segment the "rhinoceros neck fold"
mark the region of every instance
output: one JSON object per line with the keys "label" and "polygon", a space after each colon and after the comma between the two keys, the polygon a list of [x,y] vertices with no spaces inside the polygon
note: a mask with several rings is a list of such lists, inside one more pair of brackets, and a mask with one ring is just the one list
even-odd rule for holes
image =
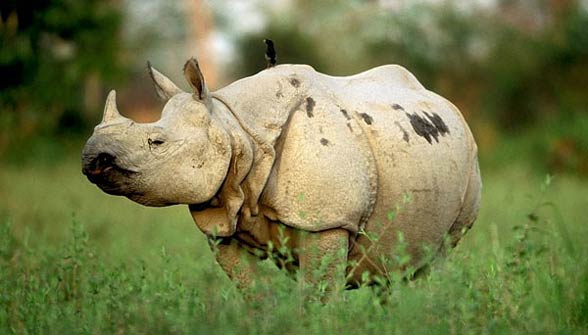
{"label": "rhinoceros neck fold", "polygon": [[275,160],[276,154],[274,146],[281,133],[292,111],[292,104],[300,106],[300,102],[292,101],[300,96],[296,94],[289,94],[293,99],[277,104],[273,104],[267,92],[256,100],[255,93],[261,91],[253,89],[252,83],[244,82],[244,87],[235,84],[213,93],[213,105],[220,105],[228,110],[239,126],[247,135],[252,144],[254,160],[248,175],[242,183],[246,201],[245,206],[252,215],[258,215],[258,202],[268,180]]}
{"label": "rhinoceros neck fold", "polygon": [[247,134],[247,136],[256,142],[261,142],[261,138],[259,138],[249,125],[241,118],[239,114],[236,114],[229,104],[222,99],[222,97],[213,96],[212,103],[214,112],[221,113],[224,111],[229,114],[231,118],[234,118],[240,129]]}
{"label": "rhinoceros neck fold", "polygon": [[208,204],[204,206],[191,205],[190,208],[191,213],[198,227],[206,234],[210,236],[222,236],[227,237],[233,235],[236,230],[237,224],[243,205],[246,200],[246,194],[243,189],[242,185],[252,169],[253,161],[253,146],[248,135],[242,128],[238,121],[230,111],[228,107],[221,102],[213,99],[212,102],[212,115],[225,130],[230,137],[231,153],[229,168],[224,178],[223,183],[214,198],[218,205],[212,205]]}

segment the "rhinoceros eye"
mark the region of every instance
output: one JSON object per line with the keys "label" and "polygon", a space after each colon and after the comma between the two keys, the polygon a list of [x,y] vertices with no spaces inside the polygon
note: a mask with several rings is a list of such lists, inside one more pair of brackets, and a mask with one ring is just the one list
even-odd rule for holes
{"label": "rhinoceros eye", "polygon": [[165,143],[166,142],[160,139],[154,139],[148,138],[148,143],[149,147],[158,146],[159,146]]}

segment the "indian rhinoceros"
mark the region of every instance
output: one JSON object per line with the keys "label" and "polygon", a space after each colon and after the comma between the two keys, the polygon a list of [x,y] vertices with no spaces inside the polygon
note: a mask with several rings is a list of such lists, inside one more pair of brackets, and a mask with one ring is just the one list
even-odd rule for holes
{"label": "indian rhinoceros", "polygon": [[419,270],[430,256],[454,246],[476,219],[480,201],[481,183],[475,141],[463,117],[455,106],[440,96],[424,88],[410,72],[398,65],[384,65],[353,76],[337,77],[318,73],[308,65],[279,65],[242,79],[214,92],[209,92],[196,60],[190,59],[183,68],[193,92],[185,92],[149,64],[148,68],[158,94],[166,103],[158,122],[137,123],[118,113],[114,90],[108,95],[102,122],[96,126],[83,151],[83,174],[106,193],[123,196],[147,206],[187,205],[198,228],[213,240],[218,263],[240,287],[248,287],[256,277],[257,256],[284,243],[294,252],[290,268],[300,268],[303,280],[312,282],[310,272],[323,258],[332,260],[323,278],[333,285],[344,282],[352,287],[391,270],[390,262],[401,243],[410,260],[397,265]]}

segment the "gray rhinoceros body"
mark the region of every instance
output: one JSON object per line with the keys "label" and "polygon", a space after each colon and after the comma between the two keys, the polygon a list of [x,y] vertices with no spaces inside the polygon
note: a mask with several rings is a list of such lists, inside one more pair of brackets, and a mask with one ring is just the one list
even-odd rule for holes
{"label": "gray rhinoceros body", "polygon": [[[304,65],[281,65],[241,80],[210,94],[206,90],[199,69],[192,65],[194,75],[186,74],[195,90],[193,96],[182,92],[158,72],[153,76],[160,95],[169,100],[160,123],[173,116],[172,109],[194,100],[201,103],[195,112],[205,120],[196,126],[198,131],[214,128],[218,134],[205,151],[214,162],[206,163],[206,157],[184,157],[210,166],[191,178],[205,178],[213,188],[201,195],[198,189],[184,189],[176,182],[169,181],[171,193],[196,193],[197,204],[187,196],[172,199],[157,194],[144,201],[136,197],[131,199],[149,205],[188,204],[197,226],[209,236],[222,237],[224,242],[218,246],[217,260],[230,276],[243,286],[250,284],[255,272],[251,263],[244,262],[240,251],[267,250],[267,246],[283,243],[285,235],[302,270],[313,266],[320,257],[332,256],[336,262],[349,262],[345,275],[348,283],[359,283],[365,270],[380,276],[390,269],[390,260],[402,240],[411,258],[409,263],[416,268],[423,266],[428,249],[434,254],[448,244],[454,245],[475,220],[479,205],[481,184],[478,166],[476,144],[460,112],[451,103],[426,89],[404,68],[392,65],[383,66],[350,77],[334,77],[321,74]],[[103,179],[93,181],[110,193],[125,195],[125,191],[111,191],[113,178],[86,169]],[[85,166],[94,166],[98,151],[93,143],[84,151]],[[101,134],[98,128],[89,143],[102,142],[101,137],[113,137],[111,133]],[[343,275],[333,267],[326,276],[331,279]],[[158,177],[156,186],[166,188],[165,178]],[[348,251],[341,257],[335,255],[342,247]],[[168,168],[179,166],[173,157]],[[178,170],[198,170],[193,165]],[[145,176],[140,184],[150,184]],[[116,185],[133,183],[119,180]],[[110,158],[119,156],[109,152]],[[247,269],[234,272],[237,267]]]}

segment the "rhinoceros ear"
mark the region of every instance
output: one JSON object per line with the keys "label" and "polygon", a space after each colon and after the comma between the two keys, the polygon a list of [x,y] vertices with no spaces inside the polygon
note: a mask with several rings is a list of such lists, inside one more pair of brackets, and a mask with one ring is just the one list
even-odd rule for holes
{"label": "rhinoceros ear", "polygon": [[190,58],[185,64],[183,69],[184,75],[189,84],[192,88],[194,93],[194,97],[202,101],[208,99],[208,90],[205,83],[203,75],[199,67],[198,61],[194,58]]}
{"label": "rhinoceros ear", "polygon": [[157,95],[162,99],[166,101],[175,95],[183,91],[175,85],[170,79],[152,67],[150,62],[147,62],[147,66],[149,74],[154,84],[156,91]]}

